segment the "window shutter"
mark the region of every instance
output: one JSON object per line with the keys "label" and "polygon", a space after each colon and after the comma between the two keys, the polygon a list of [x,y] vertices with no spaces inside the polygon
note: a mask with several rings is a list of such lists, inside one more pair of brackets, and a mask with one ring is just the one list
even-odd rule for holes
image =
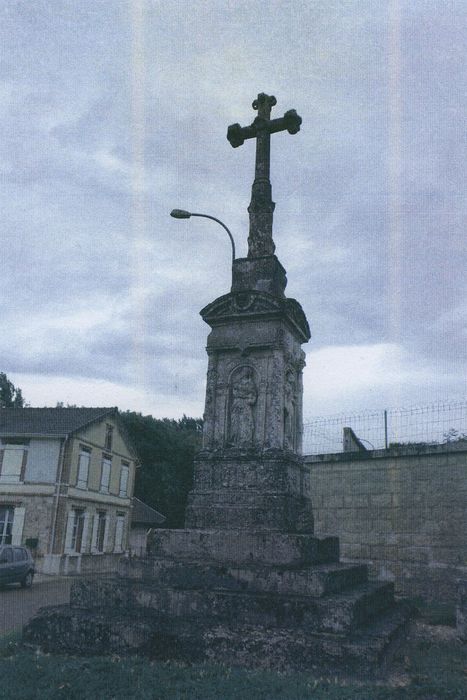
{"label": "window shutter", "polygon": [[1,477],[2,475],[2,481],[13,483],[20,481],[23,461],[24,453],[24,448],[19,446],[8,446],[4,451],[3,456]]}
{"label": "window shutter", "polygon": [[93,553],[97,552],[97,542],[98,528],[99,516],[96,512],[93,517],[92,537],[91,538],[91,553]]}
{"label": "window shutter", "polygon": [[25,515],[25,507],[15,507],[14,512],[14,516],[12,530],[12,545],[21,545],[22,541],[22,537]]}
{"label": "window shutter", "polygon": [[87,452],[81,452],[79,458],[78,474],[77,485],[82,488],[86,488],[88,484],[89,467],[90,459],[90,454]]}
{"label": "window shutter", "polygon": [[84,516],[83,530],[82,537],[82,541],[81,552],[84,553],[89,551],[88,535],[89,527],[90,513],[85,511]]}
{"label": "window shutter", "polygon": [[115,537],[115,543],[114,552],[122,552],[123,536],[124,518],[120,516],[117,516],[116,524]]}
{"label": "window shutter", "polygon": [[110,526],[110,516],[107,516],[105,520],[104,542],[103,545],[103,552],[107,552],[108,550],[108,546]]}
{"label": "window shutter", "polygon": [[121,468],[120,484],[119,495],[121,497],[126,497],[128,492],[128,483],[129,471],[129,467],[124,464]]}
{"label": "window shutter", "polygon": [[71,546],[72,542],[73,531],[74,519],[74,512],[70,511],[68,514],[66,530],[65,543],[64,552],[68,554],[72,552]]}
{"label": "window shutter", "polygon": [[111,462],[108,458],[103,458],[102,463],[101,482],[100,487],[100,491],[104,493],[109,493],[110,479],[111,466]]}

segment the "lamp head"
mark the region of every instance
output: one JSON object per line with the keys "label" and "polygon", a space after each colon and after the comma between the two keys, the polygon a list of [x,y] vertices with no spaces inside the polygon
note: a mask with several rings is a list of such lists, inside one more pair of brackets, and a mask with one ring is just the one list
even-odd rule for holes
{"label": "lamp head", "polygon": [[191,217],[191,213],[187,211],[179,209],[173,209],[170,214],[173,218],[182,219],[186,219]]}

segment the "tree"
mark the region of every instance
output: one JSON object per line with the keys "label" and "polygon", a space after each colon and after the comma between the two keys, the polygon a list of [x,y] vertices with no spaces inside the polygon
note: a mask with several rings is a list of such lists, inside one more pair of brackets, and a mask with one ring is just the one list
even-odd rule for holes
{"label": "tree", "polygon": [[456,442],[462,442],[467,441],[467,434],[459,432],[456,428],[452,428],[446,433],[442,436],[444,437],[443,442],[445,444],[450,444]]}
{"label": "tree", "polygon": [[5,373],[1,372],[0,375],[0,408],[12,408],[10,407],[22,408],[26,405],[20,388],[16,388],[12,382],[10,381]]}
{"label": "tree", "polygon": [[158,419],[133,412],[125,412],[120,414],[130,438],[134,445],[141,460],[141,465],[137,471],[134,495],[166,516],[165,526],[171,528],[183,527],[184,517],[188,493],[192,487],[193,479],[193,459],[196,451],[200,448],[202,421],[184,416],[180,420]]}

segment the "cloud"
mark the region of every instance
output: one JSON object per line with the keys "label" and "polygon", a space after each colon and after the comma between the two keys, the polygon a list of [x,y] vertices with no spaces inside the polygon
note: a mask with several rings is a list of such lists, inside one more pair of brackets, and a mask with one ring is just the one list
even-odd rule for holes
{"label": "cloud", "polygon": [[350,413],[367,409],[395,408],[450,398],[465,398],[467,394],[466,378],[451,370],[448,364],[437,365],[409,352],[402,346],[391,342],[371,345],[335,346],[323,348],[307,354],[307,366],[304,373],[304,414],[309,417],[333,412],[342,411]]}
{"label": "cloud", "polygon": [[[166,417],[175,418],[181,417],[180,408],[180,398],[177,393],[163,392],[155,394],[140,387],[120,383],[101,380],[96,378],[61,376],[51,377],[17,373],[11,375],[15,386],[24,387],[28,402],[34,406],[43,406],[54,407],[59,402],[72,405],[117,406],[122,410],[131,410],[145,414],[150,414],[160,418]],[[193,401],[185,397],[183,405],[186,409],[186,414],[197,417],[201,416],[203,408],[199,401]]]}
{"label": "cloud", "polygon": [[224,231],[207,220],[174,221],[167,215],[174,206],[215,215],[225,222],[235,235],[239,255],[246,255],[249,199],[254,166],[254,142],[232,150],[225,137],[228,124],[253,121],[252,99],[263,89],[277,95],[276,116],[293,107],[304,117],[299,135],[274,134],[271,156],[277,254],[289,273],[288,293],[300,300],[313,327],[309,367],[322,367],[308,387],[312,407],[386,402],[393,396],[427,396],[457,391],[466,370],[465,272],[467,257],[464,228],[467,209],[464,184],[465,140],[462,132],[465,91],[463,2],[401,4],[399,77],[394,75],[388,7],[372,2],[262,2],[210,3],[194,0],[188,12],[182,3],[145,2],[141,28],[125,2],[36,3],[8,3],[0,11],[4,61],[0,64],[1,126],[0,157],[3,251],[0,278],[3,370],[18,373],[44,388],[39,374],[56,384],[68,377],[89,397],[87,382],[106,381],[122,397],[126,389],[157,408],[167,400],[170,411],[202,401],[205,366],[204,347],[207,328],[198,317],[199,308],[230,289],[230,248]]}

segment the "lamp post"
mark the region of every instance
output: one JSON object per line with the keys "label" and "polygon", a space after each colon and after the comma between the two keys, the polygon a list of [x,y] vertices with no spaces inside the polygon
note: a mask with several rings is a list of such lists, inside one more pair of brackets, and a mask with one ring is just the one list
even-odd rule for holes
{"label": "lamp post", "polygon": [[232,250],[232,265],[235,260],[235,243],[232,235],[230,231],[226,225],[221,221],[215,217],[205,214],[188,212],[188,211],[177,209],[173,209],[170,214],[173,218],[182,219],[186,219],[194,216],[199,217],[210,219],[215,221],[222,226],[227,233],[230,239]]}

